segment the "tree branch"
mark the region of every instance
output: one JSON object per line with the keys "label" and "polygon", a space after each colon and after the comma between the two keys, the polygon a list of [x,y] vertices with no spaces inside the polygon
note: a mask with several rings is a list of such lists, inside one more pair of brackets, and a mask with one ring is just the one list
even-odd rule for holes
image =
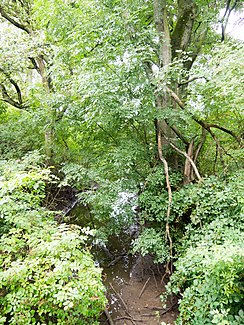
{"label": "tree branch", "polygon": [[201,76],[195,76],[183,82],[179,83],[178,82],[178,87],[188,84],[194,81],[194,80],[201,79],[206,79],[204,80],[209,81],[205,78],[207,77]]}
{"label": "tree branch", "polygon": [[238,138],[234,132],[228,129],[227,129],[224,127],[214,124],[208,124],[208,127],[211,128],[215,128],[219,129],[224,132],[229,134],[230,135],[235,138],[238,143],[241,144],[241,142],[239,138]]}
{"label": "tree branch", "polygon": [[206,140],[207,133],[206,129],[202,128],[202,133],[201,140],[197,147],[197,149],[194,155],[194,159],[193,160],[195,164],[197,160],[197,159],[202,148],[204,143]]}
{"label": "tree branch", "polygon": [[231,0],[228,0],[226,5],[226,9],[222,19],[221,20],[221,27],[222,31],[221,42],[223,42],[225,38],[225,33],[229,18],[231,13],[235,8],[239,0],[235,0],[234,4],[231,7]]}
{"label": "tree branch", "polygon": [[[241,142],[234,132],[223,127],[215,124],[208,124],[203,121],[196,118],[197,117],[192,116],[193,120],[196,122],[209,132],[211,128],[217,128],[230,135],[240,144],[241,144]],[[165,88],[166,90],[171,96],[181,109],[185,110],[185,106],[183,102],[181,100],[171,89],[166,86]]]}
{"label": "tree branch", "polygon": [[189,155],[185,152],[181,150],[172,143],[167,136],[163,134],[164,137],[167,141],[171,147],[181,154],[184,155],[186,159],[188,159],[192,166],[192,168],[193,168],[196,175],[199,181],[199,182],[203,181],[202,177],[201,177],[199,172],[194,162]]}
{"label": "tree branch", "polygon": [[2,68],[0,68],[0,72],[1,72],[6,76],[9,81],[14,87],[16,91],[18,97],[18,101],[21,106],[22,104],[22,96],[21,91],[17,83],[13,80],[9,74],[5,72]]}
{"label": "tree branch", "polygon": [[31,62],[33,64],[33,68],[40,74],[41,74],[40,70],[37,64],[35,59],[31,57],[28,57],[28,58]]}
{"label": "tree branch", "polygon": [[[172,192],[169,177],[169,170],[167,161],[163,156],[162,151],[161,132],[158,132],[158,152],[159,158],[163,164],[165,173],[167,189],[168,193],[168,205],[166,219],[166,237],[168,238],[170,245],[170,256],[172,259],[173,253],[172,248],[173,244],[172,243],[172,239],[170,234],[169,219],[171,210],[172,200]],[[168,270],[168,266],[167,264],[167,268]],[[172,269],[171,272],[172,274]]]}
{"label": "tree branch", "polygon": [[2,100],[17,108],[21,109],[25,109],[25,108],[22,103],[20,103],[16,101],[9,96],[5,87],[3,84],[0,84],[0,89],[2,93]]}
{"label": "tree branch", "polygon": [[187,147],[189,144],[189,142],[185,136],[184,138],[184,136],[179,130],[176,126],[172,125],[172,126],[170,125],[167,119],[165,119],[165,120],[167,124],[178,137],[181,141],[182,139],[182,141]]}
{"label": "tree branch", "polygon": [[25,24],[20,23],[8,15],[5,11],[1,5],[0,8],[0,12],[1,16],[11,23],[13,25],[29,34],[31,33],[31,29],[27,26],[23,25]]}

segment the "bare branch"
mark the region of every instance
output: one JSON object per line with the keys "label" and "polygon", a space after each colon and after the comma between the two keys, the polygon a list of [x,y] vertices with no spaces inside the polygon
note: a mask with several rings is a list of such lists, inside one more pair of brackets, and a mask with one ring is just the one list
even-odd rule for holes
{"label": "bare branch", "polygon": [[204,80],[208,81],[205,76],[195,76],[185,81],[178,84],[179,87],[190,83],[198,79],[206,79]]}
{"label": "bare branch", "polygon": [[167,141],[171,147],[181,154],[185,156],[186,159],[188,159],[192,166],[192,168],[193,168],[196,175],[199,181],[199,182],[203,181],[202,177],[201,177],[199,172],[194,162],[190,156],[185,152],[181,150],[172,143],[167,136],[163,134],[164,137]]}
{"label": "bare branch", "polygon": [[[161,132],[158,132],[158,150],[159,158],[163,164],[165,173],[167,189],[168,193],[168,205],[166,219],[166,237],[168,238],[170,245],[170,256],[172,259],[173,253],[172,248],[173,244],[172,243],[172,239],[170,234],[169,219],[171,210],[172,200],[172,192],[169,177],[169,170],[167,160],[163,157],[162,150]],[[167,268],[168,270],[168,266],[167,264]],[[172,274],[172,269],[171,272]]]}
{"label": "bare branch", "polygon": [[226,5],[226,9],[224,14],[221,20],[221,26],[222,32],[221,41],[222,43],[225,39],[225,33],[226,29],[229,19],[231,13],[235,8],[239,0],[235,0],[233,5],[231,7],[231,0],[228,0]]}

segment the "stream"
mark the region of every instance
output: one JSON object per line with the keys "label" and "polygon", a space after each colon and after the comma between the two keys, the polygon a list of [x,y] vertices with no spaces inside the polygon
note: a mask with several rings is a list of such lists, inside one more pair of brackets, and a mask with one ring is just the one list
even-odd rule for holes
{"label": "stream", "polygon": [[[162,266],[154,264],[151,256],[133,256],[129,253],[130,237],[128,233],[124,233],[119,236],[112,236],[109,241],[108,249],[104,246],[102,247],[98,245],[93,246],[92,252],[97,263],[103,270],[103,281],[107,291],[108,304],[106,313],[103,314],[99,320],[100,324],[107,325],[115,324],[117,325],[134,324],[157,325],[163,322],[167,324],[173,325],[178,313],[176,300],[172,299],[164,307],[159,296],[165,291],[165,283],[162,281],[164,273]],[[70,214],[71,222],[82,226],[86,226],[89,219],[89,211],[83,206],[77,205]]]}

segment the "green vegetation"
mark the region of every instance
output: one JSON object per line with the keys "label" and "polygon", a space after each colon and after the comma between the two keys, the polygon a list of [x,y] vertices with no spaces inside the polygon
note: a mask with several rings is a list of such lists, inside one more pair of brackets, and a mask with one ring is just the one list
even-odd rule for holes
{"label": "green vegetation", "polygon": [[191,209],[190,222],[187,227],[184,239],[178,250],[179,258],[175,264],[176,270],[172,276],[168,288],[169,292],[183,292],[180,304],[180,311],[179,324],[185,323],[192,324],[242,324],[244,320],[243,316],[244,282],[243,266],[244,260],[244,246],[243,208],[244,186],[243,172],[238,172],[225,180],[219,180],[215,176],[205,180],[204,184],[197,186],[190,186],[185,190],[180,190],[178,198],[182,201],[182,194],[189,199],[184,202],[182,216],[184,216],[184,211]]}
{"label": "green vegetation", "polygon": [[104,288],[101,282],[101,270],[95,267],[92,257],[86,246],[87,239],[94,234],[89,228],[83,229],[76,226],[69,226],[64,224],[58,225],[54,221],[54,213],[42,207],[41,203],[45,195],[45,183],[56,181],[52,176],[50,169],[45,169],[37,163],[40,157],[32,154],[19,161],[1,161],[0,202],[1,221],[0,260],[1,264],[0,275],[0,302],[1,324],[60,324],[95,324],[97,318],[105,306]]}
{"label": "green vegetation", "polygon": [[[152,254],[158,262],[163,263],[170,278],[167,295],[176,294],[179,299],[179,324],[208,324],[231,325],[243,324],[243,267],[244,263],[243,230],[243,104],[243,41],[232,38],[225,32],[229,17],[244,10],[241,1],[161,0],[2,0],[0,6],[0,242],[0,324],[95,324],[105,307],[106,301],[100,268],[95,267],[89,246],[95,236],[94,242],[107,243],[111,235],[118,235],[136,223],[141,232],[132,244],[131,253]],[[75,189],[77,199],[89,209],[89,215],[80,220],[70,218],[64,211],[56,211],[60,198],[67,203],[64,188]],[[221,35],[215,31],[220,24],[223,30]]]}

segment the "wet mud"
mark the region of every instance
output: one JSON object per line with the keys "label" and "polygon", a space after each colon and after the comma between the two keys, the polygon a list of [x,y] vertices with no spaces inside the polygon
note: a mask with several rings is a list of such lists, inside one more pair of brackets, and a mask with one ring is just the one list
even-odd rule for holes
{"label": "wet mud", "polygon": [[[157,266],[153,264],[150,257],[143,258],[139,257],[135,258],[125,256],[115,265],[104,269],[104,280],[107,290],[108,303],[107,310],[114,324],[118,325],[133,324],[158,325],[164,322],[171,325],[175,324],[175,320],[178,314],[177,305],[177,301],[173,299],[171,301],[167,301],[166,306],[163,306],[160,296],[165,292],[165,285],[162,280],[162,275]],[[104,315],[104,318],[100,320],[100,324],[110,324]]]}

